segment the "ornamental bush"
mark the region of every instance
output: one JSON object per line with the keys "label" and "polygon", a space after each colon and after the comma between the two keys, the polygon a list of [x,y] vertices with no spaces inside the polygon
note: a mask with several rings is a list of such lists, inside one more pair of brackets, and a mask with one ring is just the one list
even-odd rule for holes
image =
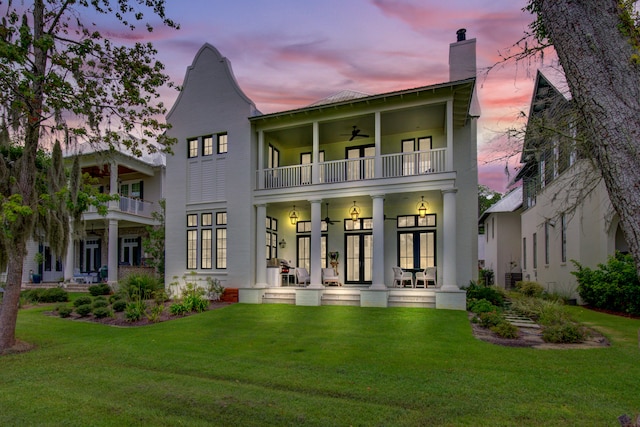
{"label": "ornamental bush", "polygon": [[111,291],[111,290],[108,284],[102,283],[101,284],[93,285],[88,288],[89,293],[93,296],[104,295],[109,295]]}
{"label": "ornamental bush", "polygon": [[467,295],[467,303],[468,307],[471,302],[475,300],[480,300],[484,299],[488,301],[492,304],[499,307],[503,306],[504,300],[504,295],[502,290],[494,286],[490,286],[488,287],[476,284],[475,282],[471,281],[468,288],[466,289]]}
{"label": "ornamental bush", "polygon": [[70,316],[73,310],[71,307],[67,306],[62,306],[58,308],[58,315],[62,318],[66,318]]}
{"label": "ornamental bush", "polygon": [[105,300],[95,300],[92,305],[94,309],[104,307],[108,307],[109,305],[109,303]]}
{"label": "ornamental bush", "polygon": [[84,304],[82,305],[76,306],[75,310],[77,314],[81,316],[81,317],[85,317],[86,316],[92,312],[92,308],[91,304]]}
{"label": "ornamental bush", "polygon": [[517,291],[521,293],[526,296],[538,298],[542,296],[544,292],[543,286],[536,282],[530,281],[518,281],[515,286]]}
{"label": "ornamental bush", "polygon": [[584,328],[572,322],[564,322],[566,323],[556,324],[544,327],[542,333],[542,337],[545,342],[554,343],[578,343],[584,341],[586,334]]}
{"label": "ornamental bush", "polygon": [[614,256],[610,257],[606,264],[599,264],[597,269],[590,269],[573,260],[572,261],[578,270],[571,273],[578,279],[578,292],[582,300],[586,304],[594,307],[636,315],[640,315],[640,284],[633,259],[630,255],[617,252]]}
{"label": "ornamental bush", "polygon": [[118,300],[112,303],[112,309],[116,312],[122,312],[125,310],[127,306],[127,302],[123,300]]}
{"label": "ornamental bush", "polygon": [[93,309],[93,313],[95,317],[99,319],[112,316],[112,312],[109,308],[105,306],[100,306],[102,307],[94,307]]}
{"label": "ornamental bush", "polygon": [[490,328],[494,332],[502,338],[513,339],[518,337],[518,327],[509,322],[505,320]]}
{"label": "ornamental bush", "polygon": [[498,308],[486,299],[479,300],[473,300],[469,305],[469,310],[475,313],[482,313],[486,312],[497,311]]}
{"label": "ornamental bush", "polygon": [[87,296],[79,296],[73,303],[74,306],[77,307],[84,305],[88,305],[91,306],[92,302],[93,302],[91,297]]}

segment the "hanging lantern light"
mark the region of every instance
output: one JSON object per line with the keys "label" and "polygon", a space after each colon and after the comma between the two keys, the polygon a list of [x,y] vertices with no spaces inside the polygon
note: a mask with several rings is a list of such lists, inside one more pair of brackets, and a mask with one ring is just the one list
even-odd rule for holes
{"label": "hanging lantern light", "polygon": [[296,210],[295,205],[294,204],[293,207],[292,211],[289,212],[289,218],[292,225],[296,225],[297,222],[299,218],[298,214]]}
{"label": "hanging lantern light", "polygon": [[359,207],[356,205],[356,201],[352,202],[354,203],[353,207],[350,208],[349,214],[351,218],[354,222],[358,220],[360,213],[361,212]]}
{"label": "hanging lantern light", "polygon": [[418,206],[418,213],[420,218],[425,218],[428,209],[429,203],[424,201],[424,196],[421,196],[421,201]]}

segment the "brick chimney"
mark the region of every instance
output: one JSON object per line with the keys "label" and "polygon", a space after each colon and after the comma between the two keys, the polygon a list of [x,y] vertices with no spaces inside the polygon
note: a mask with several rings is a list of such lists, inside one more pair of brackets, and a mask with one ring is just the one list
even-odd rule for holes
{"label": "brick chimney", "polygon": [[476,77],[476,38],[468,40],[466,38],[466,29],[459,29],[456,33],[457,41],[450,44],[449,59],[450,81],[462,80],[467,78]]}

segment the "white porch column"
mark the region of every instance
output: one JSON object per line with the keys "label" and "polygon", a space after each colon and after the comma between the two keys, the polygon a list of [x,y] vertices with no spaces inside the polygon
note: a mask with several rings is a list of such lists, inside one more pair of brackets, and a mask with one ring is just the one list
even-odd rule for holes
{"label": "white porch column", "polygon": [[381,146],[381,115],[379,111],[375,112],[374,121],[374,134],[375,148],[374,171],[374,178],[383,178],[382,169]]}
{"label": "white porch column", "polygon": [[[119,194],[118,177],[118,165],[116,161],[112,161],[110,164],[110,188],[109,193],[111,196]],[[109,203],[109,210],[119,210],[120,205],[118,200],[110,200]]]}
{"label": "white porch column", "polygon": [[447,143],[446,147],[445,160],[445,171],[454,171],[453,162],[453,100],[448,100],[446,104],[446,141]]}
{"label": "white porch column", "polygon": [[316,121],[314,121],[312,131],[312,168],[312,183],[315,184],[320,183],[320,174],[319,153],[319,123]]}
{"label": "white porch column", "polygon": [[267,273],[266,248],[266,204],[256,205],[256,280],[255,287],[262,288],[267,287],[267,281],[266,277]]}
{"label": "white porch column", "polygon": [[384,229],[384,195],[380,194],[381,195],[372,195],[373,205],[373,250],[372,283],[371,289],[386,289],[385,280],[384,258],[385,252]]}
{"label": "white porch column", "polygon": [[310,254],[310,283],[309,288],[323,288],[321,276],[321,204],[322,200],[310,200],[311,208],[311,231]]}
{"label": "white porch column", "polygon": [[118,279],[118,219],[109,219],[108,232],[108,283],[111,284],[117,283]]}
{"label": "white porch column", "polygon": [[265,189],[264,166],[264,131],[260,130],[258,133],[258,157],[257,162],[258,160],[257,171],[258,169],[257,187],[255,188],[261,189]]}
{"label": "white porch column", "polygon": [[[75,251],[74,250],[75,242],[73,238],[73,233],[70,233],[68,245],[66,250],[64,270],[64,281],[66,282],[73,278],[74,262],[75,260],[74,255]],[[70,224],[72,228],[72,222],[70,220]]]}
{"label": "white porch column", "polygon": [[446,291],[459,290],[456,274],[457,259],[456,216],[456,197],[457,189],[443,190],[443,233],[444,237],[443,246],[443,264],[442,285],[441,290]]}

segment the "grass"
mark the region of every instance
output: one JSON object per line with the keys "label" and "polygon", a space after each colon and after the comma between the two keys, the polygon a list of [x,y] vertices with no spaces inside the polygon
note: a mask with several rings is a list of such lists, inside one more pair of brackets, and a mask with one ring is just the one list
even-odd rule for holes
{"label": "grass", "polygon": [[618,425],[617,416],[640,412],[638,381],[640,377],[639,320],[621,318],[571,307],[573,317],[604,332],[613,342],[610,348],[583,350],[545,350],[500,347],[474,339],[465,313],[445,310],[342,307],[308,307],[238,304],[174,321],[136,328],[117,328],[44,316],[42,307],[20,311],[18,337],[38,346],[32,352],[0,357],[0,425],[59,425],[74,426],[151,425],[156,426],[199,425],[288,425],[491,426]]}

